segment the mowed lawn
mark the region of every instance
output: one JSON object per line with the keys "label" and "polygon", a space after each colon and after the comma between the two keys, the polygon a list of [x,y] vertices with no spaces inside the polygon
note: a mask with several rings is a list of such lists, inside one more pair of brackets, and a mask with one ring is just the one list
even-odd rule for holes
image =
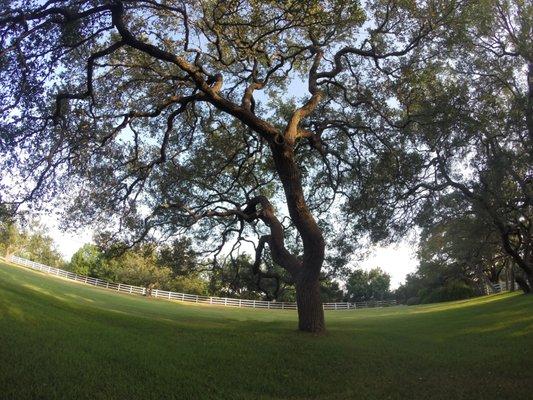
{"label": "mowed lawn", "polygon": [[228,308],[190,305],[119,294],[66,281],[0,262],[0,399],[533,399],[533,296],[507,294],[436,305],[348,311],[332,311],[327,313],[328,334],[320,338],[296,332],[296,312]]}

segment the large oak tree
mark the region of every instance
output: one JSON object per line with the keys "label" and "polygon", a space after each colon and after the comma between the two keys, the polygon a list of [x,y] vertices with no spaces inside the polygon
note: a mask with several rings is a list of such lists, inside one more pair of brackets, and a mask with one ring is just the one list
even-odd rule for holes
{"label": "large oak tree", "polygon": [[397,212],[399,204],[410,208],[409,198],[395,199],[415,184],[421,161],[412,141],[400,129],[405,118],[397,93],[409,74],[426,66],[446,45],[447,24],[465,2],[373,0],[362,3],[342,0],[281,1],[267,0],[89,0],[3,1],[0,13],[1,146],[3,168],[14,173],[10,181],[5,179],[4,204],[43,203],[57,197],[68,203],[70,223],[103,225],[133,242],[151,237],[168,238],[186,230],[197,235],[206,250],[216,243],[214,256],[237,250],[244,240],[256,246],[255,274],[271,275],[260,263],[266,247],[273,261],[287,272],[296,286],[300,330],[322,333],[326,326],[319,294],[319,277],[326,259],[326,238],[331,241],[372,226],[375,238],[383,238],[406,218]]}

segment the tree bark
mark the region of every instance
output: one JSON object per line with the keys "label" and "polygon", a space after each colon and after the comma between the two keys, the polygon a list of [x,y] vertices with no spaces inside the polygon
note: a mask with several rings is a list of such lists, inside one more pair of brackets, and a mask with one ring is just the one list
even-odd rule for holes
{"label": "tree bark", "polygon": [[[529,136],[530,142],[533,142],[533,60],[528,61],[528,71],[527,75],[528,89],[528,99],[526,111],[526,120]],[[531,149],[530,147],[530,155],[531,153]]]}
{"label": "tree bark", "polygon": [[517,275],[515,279],[516,279],[516,282],[520,288],[524,293],[525,294],[530,294],[531,292],[531,288],[529,282],[521,276],[519,275]]}
{"label": "tree bark", "polygon": [[320,294],[320,283],[318,279],[301,276],[303,277],[296,282],[296,293],[298,310],[299,324],[299,330],[319,334],[325,332],[325,324],[322,300]]}
{"label": "tree bark", "polygon": [[526,274],[528,286],[529,286],[529,290],[526,292],[524,293],[528,294],[533,295],[533,272],[531,272]]}
{"label": "tree bark", "polygon": [[271,146],[276,170],[283,185],[290,217],[299,233],[303,243],[303,257],[297,270],[290,271],[296,284],[296,292],[299,322],[299,330],[319,334],[325,332],[325,324],[323,307],[320,295],[320,285],[319,278],[325,255],[325,243],[322,232],[308,206],[303,192],[301,172],[295,160],[293,145],[282,143],[275,143]]}

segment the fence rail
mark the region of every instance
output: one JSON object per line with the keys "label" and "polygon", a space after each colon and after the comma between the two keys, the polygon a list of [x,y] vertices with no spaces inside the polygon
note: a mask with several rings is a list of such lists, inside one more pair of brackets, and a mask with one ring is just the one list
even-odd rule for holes
{"label": "fence rail", "polygon": [[490,284],[488,291],[488,293],[499,293],[510,290],[509,283],[505,281],[494,284]]}
{"label": "fence rail", "polygon": [[[179,301],[233,307],[245,307],[252,308],[297,310],[297,304],[293,302],[282,302],[229,298],[197,295],[167,291],[159,289],[152,289],[150,295],[152,297],[174,301]],[[35,262],[16,256],[10,256],[8,260],[16,264],[20,265],[52,275],[94,286],[116,291],[122,293],[141,295],[147,296],[147,288],[120,283],[115,283],[92,277],[80,275],[67,271]],[[351,303],[347,302],[335,303],[323,303],[324,310],[350,310],[362,308],[383,307],[387,307],[396,305],[396,300],[386,300],[382,301],[372,301]]]}

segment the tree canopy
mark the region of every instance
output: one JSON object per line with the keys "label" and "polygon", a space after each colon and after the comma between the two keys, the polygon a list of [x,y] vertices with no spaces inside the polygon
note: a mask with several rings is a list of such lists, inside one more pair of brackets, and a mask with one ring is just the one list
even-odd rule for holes
{"label": "tree canopy", "polygon": [[32,223],[25,227],[21,227],[17,224],[9,219],[4,220],[0,219],[0,252],[7,260],[11,255],[16,255],[49,265],[55,267],[62,267],[64,263],[63,257],[57,249],[52,237],[51,238],[45,229],[36,223]]}
{"label": "tree canopy", "polygon": [[352,302],[374,300],[384,300],[390,295],[390,276],[378,267],[366,271],[358,269],[354,270],[348,277],[346,282],[347,296],[348,300]]}

